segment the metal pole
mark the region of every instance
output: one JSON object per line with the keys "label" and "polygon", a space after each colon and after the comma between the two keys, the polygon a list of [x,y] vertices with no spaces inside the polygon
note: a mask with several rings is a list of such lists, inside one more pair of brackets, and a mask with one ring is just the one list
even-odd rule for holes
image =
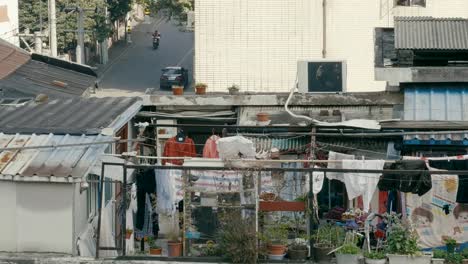
{"label": "metal pole", "polygon": [[100,241],[100,235],[102,219],[102,213],[103,193],[104,177],[105,169],[105,165],[107,165],[103,162],[101,166],[101,175],[99,188],[99,192],[98,211],[98,221],[97,232],[96,251],[96,259],[100,258],[99,257]]}
{"label": "metal pole", "polygon": [[[108,60],[108,40],[107,38],[102,42],[101,43],[101,63],[103,64],[107,64]],[[106,5],[105,10],[106,24],[108,24],[109,23],[108,18],[108,10]]]}
{"label": "metal pole", "polygon": [[[315,228],[314,217],[315,212],[314,211],[314,204],[313,183],[313,177],[314,167],[315,167],[314,163],[311,163],[310,166],[311,170],[309,172],[309,188],[308,199],[309,209],[308,207],[309,213],[309,237],[310,257],[313,258],[313,249],[312,251],[313,246],[313,242],[312,233]],[[313,135],[316,131],[316,127],[313,127],[311,132],[312,132],[311,140],[310,153],[310,159],[313,160],[315,159],[315,143],[316,139],[314,135]]]}
{"label": "metal pole", "polygon": [[86,63],[85,62],[84,53],[84,11],[82,8],[78,8],[78,24],[77,22],[78,28],[77,33],[77,37],[76,58],[77,63],[82,64]]}
{"label": "metal pole", "polygon": [[49,28],[50,30],[49,43],[51,54],[49,54],[53,57],[57,57],[57,44],[56,23],[56,7],[55,0],[49,0]]}
{"label": "metal pole", "polygon": [[126,220],[127,200],[127,166],[126,168],[127,159],[125,159],[125,161],[123,165],[123,206],[122,215],[123,213],[122,222],[122,256],[125,256],[126,254]]}

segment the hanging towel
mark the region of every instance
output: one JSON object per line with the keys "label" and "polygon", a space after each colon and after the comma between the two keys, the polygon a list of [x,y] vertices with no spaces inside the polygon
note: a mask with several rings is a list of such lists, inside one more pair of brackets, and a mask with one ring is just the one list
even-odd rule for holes
{"label": "hanging towel", "polygon": [[314,171],[313,174],[313,178],[312,176],[313,182],[313,194],[317,194],[322,190],[324,179],[324,172],[322,172]]}
{"label": "hanging towel", "polygon": [[[362,195],[363,199],[363,207],[365,212],[369,212],[370,203],[378,184],[381,173],[344,173],[344,180],[349,200],[354,199]],[[343,160],[342,164],[344,169],[357,169],[361,170],[365,169],[370,170],[382,170],[384,166],[385,162],[384,160]]]}
{"label": "hanging towel", "polygon": [[[329,153],[328,160],[331,161],[352,160],[356,159],[354,155],[352,155],[344,154],[331,151]],[[344,182],[344,178],[343,173],[339,172],[327,172],[326,175],[329,180],[333,180],[331,179],[338,180]],[[343,166],[342,162],[329,162],[327,168],[332,169],[341,169],[344,167]]]}
{"label": "hanging towel", "polygon": [[[468,160],[429,160],[430,167],[439,169],[450,170],[468,170]],[[458,175],[458,188],[456,200],[457,203],[468,203],[468,175]]]}
{"label": "hanging towel", "polygon": [[203,157],[206,158],[219,158],[219,155],[217,147],[217,142],[220,138],[219,136],[213,135],[212,136],[208,138],[204,146],[203,153]]}
{"label": "hanging towel", "polygon": [[238,159],[240,158],[239,154],[241,154],[241,157],[247,159],[255,159],[256,154],[254,145],[252,141],[244,137],[240,136],[235,136],[229,137],[222,138],[217,141],[217,145],[220,159]]}

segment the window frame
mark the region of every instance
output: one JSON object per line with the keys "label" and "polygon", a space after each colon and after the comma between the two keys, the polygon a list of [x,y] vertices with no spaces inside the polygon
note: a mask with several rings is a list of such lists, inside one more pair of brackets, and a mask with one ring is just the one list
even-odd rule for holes
{"label": "window frame", "polygon": [[[425,8],[427,5],[427,0],[402,0],[408,3],[404,3],[406,4],[399,3],[399,0],[394,0],[394,6],[397,7],[418,7]],[[416,3],[419,1],[423,1],[423,3]]]}

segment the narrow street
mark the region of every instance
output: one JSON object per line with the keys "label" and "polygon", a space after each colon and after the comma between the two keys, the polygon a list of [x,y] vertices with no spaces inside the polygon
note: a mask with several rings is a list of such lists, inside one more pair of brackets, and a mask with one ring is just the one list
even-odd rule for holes
{"label": "narrow street", "polygon": [[[189,86],[192,86],[193,64],[193,49],[194,43],[193,32],[182,32],[176,24],[176,22],[166,20],[161,18],[145,17],[145,21],[133,29],[131,38],[132,42],[122,53],[116,54],[116,58],[110,58],[110,65],[103,71],[99,87],[104,90],[103,92],[119,90],[123,92],[132,92],[143,93],[149,88],[154,88],[159,90],[159,78],[161,73],[161,69],[168,66],[181,66],[187,69],[190,77]],[[159,49],[155,50],[152,47],[152,34],[155,29],[159,30],[161,37]]]}

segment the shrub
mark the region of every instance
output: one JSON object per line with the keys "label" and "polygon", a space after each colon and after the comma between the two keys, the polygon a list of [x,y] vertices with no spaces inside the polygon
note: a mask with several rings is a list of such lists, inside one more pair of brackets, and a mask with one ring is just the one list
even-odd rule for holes
{"label": "shrub", "polygon": [[385,259],[386,257],[386,255],[382,252],[376,251],[372,251],[374,252],[367,252],[363,255],[368,259]]}

